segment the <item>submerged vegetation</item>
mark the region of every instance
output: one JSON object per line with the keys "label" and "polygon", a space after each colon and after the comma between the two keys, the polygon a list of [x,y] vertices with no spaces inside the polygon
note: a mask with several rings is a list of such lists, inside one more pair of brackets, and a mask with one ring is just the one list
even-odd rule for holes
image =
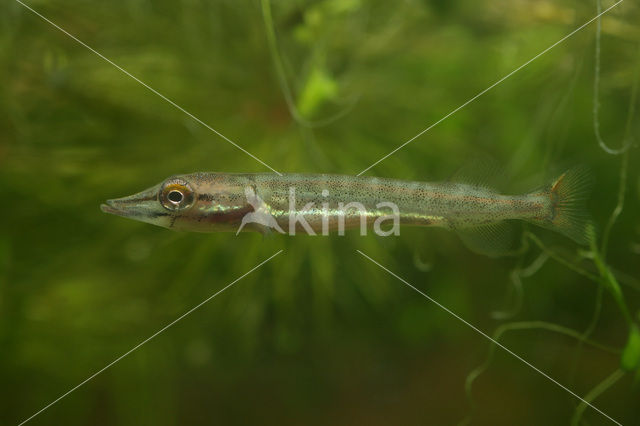
{"label": "submerged vegetation", "polygon": [[[18,3],[12,0],[0,4],[0,198],[4,203],[0,251],[0,424],[19,423],[281,249],[281,254],[31,420],[45,424],[237,424],[615,424],[586,403],[625,425],[638,419],[640,356],[640,176],[638,172],[638,88],[640,73],[640,6],[623,2],[487,92],[481,92],[608,7],[614,2],[425,0],[205,1],[136,0],[123,2],[40,0],[25,3],[202,121],[179,110]],[[152,185],[167,176],[198,171],[267,172],[266,167],[208,129],[207,124],[279,172],[357,174],[421,132],[430,129],[364,174],[420,181],[447,179],[466,161],[487,153],[505,167],[504,189],[514,193],[533,189],[572,165],[586,164],[596,177],[589,206],[593,223],[584,247],[554,232],[532,227],[522,229],[521,247],[516,256],[493,259],[470,252],[454,235],[434,229],[412,230],[391,238],[353,234],[331,237],[175,233],[102,214],[101,202]],[[355,252],[366,254],[582,398],[576,398]],[[479,93],[479,98],[430,127]]]}

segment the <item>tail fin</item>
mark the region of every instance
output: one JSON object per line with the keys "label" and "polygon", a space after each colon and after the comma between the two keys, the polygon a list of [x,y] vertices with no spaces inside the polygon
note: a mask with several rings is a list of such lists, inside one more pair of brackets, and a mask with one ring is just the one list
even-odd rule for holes
{"label": "tail fin", "polygon": [[547,218],[534,221],[534,223],[563,234],[580,244],[587,244],[589,231],[592,222],[586,208],[586,202],[589,196],[593,181],[592,176],[587,167],[577,167],[566,171],[545,188],[546,192],[551,199],[551,213]]}

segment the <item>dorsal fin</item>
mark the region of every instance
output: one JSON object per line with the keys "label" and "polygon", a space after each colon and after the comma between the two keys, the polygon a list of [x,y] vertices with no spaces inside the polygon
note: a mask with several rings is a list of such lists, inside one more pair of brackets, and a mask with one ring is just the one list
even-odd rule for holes
{"label": "dorsal fin", "polygon": [[455,183],[461,183],[475,186],[493,190],[500,190],[504,189],[504,183],[506,179],[506,171],[497,162],[490,157],[482,155],[472,159],[468,159],[451,177],[449,181]]}

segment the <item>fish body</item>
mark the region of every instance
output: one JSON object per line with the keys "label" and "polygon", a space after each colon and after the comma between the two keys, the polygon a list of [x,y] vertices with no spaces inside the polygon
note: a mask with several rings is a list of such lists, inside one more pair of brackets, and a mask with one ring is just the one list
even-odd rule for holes
{"label": "fish body", "polygon": [[521,220],[556,230],[581,243],[585,242],[587,216],[582,212],[588,178],[582,169],[572,169],[539,190],[519,195],[505,195],[483,185],[451,182],[430,183],[370,177],[318,174],[261,174],[197,173],[173,176],[161,183],[132,196],[107,201],[102,207],[103,211],[172,229],[197,232],[248,231],[320,234],[341,233],[348,229],[359,228],[364,231],[377,225],[382,232],[383,222],[397,234],[397,226],[434,226],[454,230],[462,234],[484,229],[513,220]]}

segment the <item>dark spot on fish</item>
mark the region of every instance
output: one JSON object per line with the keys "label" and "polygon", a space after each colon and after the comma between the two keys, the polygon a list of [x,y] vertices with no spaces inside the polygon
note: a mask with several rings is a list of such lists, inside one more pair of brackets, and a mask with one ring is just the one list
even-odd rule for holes
{"label": "dark spot on fish", "polygon": [[253,207],[249,205],[244,206],[244,207],[231,211],[215,213],[209,214],[199,219],[204,221],[212,223],[239,223],[243,216],[249,213],[254,211]]}
{"label": "dark spot on fish", "polygon": [[170,214],[167,212],[152,212],[148,214],[151,218],[155,218],[160,217],[167,216]]}
{"label": "dark spot on fish", "polygon": [[158,195],[154,194],[153,194],[142,198],[121,199],[115,200],[119,203],[124,205],[133,204],[137,204],[146,201],[152,201],[156,199]]}

